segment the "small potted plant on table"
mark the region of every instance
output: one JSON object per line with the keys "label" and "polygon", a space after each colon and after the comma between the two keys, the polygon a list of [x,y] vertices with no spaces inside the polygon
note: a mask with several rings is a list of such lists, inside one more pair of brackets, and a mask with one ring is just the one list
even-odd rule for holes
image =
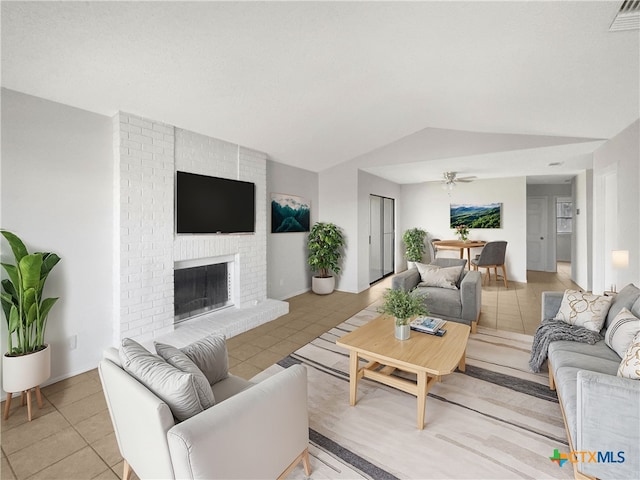
{"label": "small potted plant on table", "polygon": [[9,278],[2,281],[1,305],[7,322],[8,332],[8,350],[3,359],[3,388],[7,393],[4,418],[8,418],[13,393],[27,392],[28,419],[31,420],[31,389],[35,387],[38,406],[42,407],[39,385],[50,377],[50,347],[44,340],[47,319],[49,312],[59,298],[43,298],[43,290],[47,277],[60,258],[54,253],[35,253],[29,254],[23,242],[13,232],[1,231],[2,236],[8,241],[15,258],[15,265],[1,263]]}
{"label": "small potted plant on table", "polygon": [[383,297],[383,302],[382,306],[378,308],[378,312],[395,317],[395,337],[400,340],[405,340],[409,338],[410,334],[410,327],[409,322],[412,317],[420,315],[428,315],[428,311],[424,304],[425,295],[411,293],[403,290],[395,289],[387,289]]}

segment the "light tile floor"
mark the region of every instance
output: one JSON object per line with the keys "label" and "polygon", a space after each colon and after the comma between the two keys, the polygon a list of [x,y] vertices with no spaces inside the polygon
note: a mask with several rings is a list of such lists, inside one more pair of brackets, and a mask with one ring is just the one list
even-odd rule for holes
{"label": "light tile floor", "polygon": [[[13,401],[9,419],[1,422],[1,479],[53,479],[58,480],[119,479],[122,474],[122,463],[96,369],[42,388],[44,407],[40,410],[34,405],[33,422],[27,422],[25,408],[20,406],[19,396]],[[317,296],[310,292],[289,299],[291,313],[228,340],[230,369],[232,373],[248,379],[377,300],[391,283],[389,278],[358,294],[335,292],[328,296]],[[571,281],[568,266],[559,264],[558,273],[528,272],[528,283],[509,282],[509,288],[505,289],[502,281],[493,279],[484,286],[480,326],[533,334],[540,320],[541,292],[547,290],[562,290],[577,287]]]}

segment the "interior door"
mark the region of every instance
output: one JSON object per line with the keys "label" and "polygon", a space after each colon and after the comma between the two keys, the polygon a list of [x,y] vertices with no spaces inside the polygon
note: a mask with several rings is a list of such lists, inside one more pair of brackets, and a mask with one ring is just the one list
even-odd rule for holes
{"label": "interior door", "polygon": [[373,283],[394,272],[394,240],[395,236],[394,223],[394,199],[383,197],[376,195],[370,195],[370,207],[369,258],[369,282]]}
{"label": "interior door", "polygon": [[372,283],[383,277],[382,263],[383,259],[382,255],[383,249],[382,226],[382,197],[374,195],[370,195],[370,221],[369,244],[369,282]]}
{"label": "interior door", "polygon": [[548,201],[547,197],[527,197],[527,270],[547,271],[547,266],[548,211]]}
{"label": "interior door", "polygon": [[394,223],[394,199],[388,198],[383,198],[383,219],[382,223],[383,231],[383,255],[382,270],[383,276],[391,275],[394,271],[394,240],[395,236]]}

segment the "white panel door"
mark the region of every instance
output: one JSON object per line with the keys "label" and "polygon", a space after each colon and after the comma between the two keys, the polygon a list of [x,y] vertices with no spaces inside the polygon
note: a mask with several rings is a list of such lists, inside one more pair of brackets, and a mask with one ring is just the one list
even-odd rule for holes
{"label": "white panel door", "polygon": [[527,270],[547,271],[547,266],[548,211],[548,201],[547,197],[527,197]]}

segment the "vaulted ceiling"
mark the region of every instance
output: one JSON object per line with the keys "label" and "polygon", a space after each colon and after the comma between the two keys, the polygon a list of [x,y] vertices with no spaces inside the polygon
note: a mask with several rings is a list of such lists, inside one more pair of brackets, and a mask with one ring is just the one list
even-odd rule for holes
{"label": "vaulted ceiling", "polygon": [[[363,156],[390,152],[388,165],[381,158],[370,171],[402,183],[439,178],[445,169],[480,176],[496,176],[498,163],[503,174],[568,174],[589,166],[591,151],[640,117],[640,37],[637,31],[608,32],[621,1],[468,2],[2,2],[2,86],[105,115],[124,110],[267,152],[273,160],[315,171]],[[451,130],[530,138],[510,150],[496,149],[499,162],[482,149],[461,158],[421,151],[414,135]],[[562,166],[550,173],[547,165],[562,156]],[[397,165],[411,166],[412,175],[398,175]],[[483,171],[473,172],[473,165],[484,165]]]}

